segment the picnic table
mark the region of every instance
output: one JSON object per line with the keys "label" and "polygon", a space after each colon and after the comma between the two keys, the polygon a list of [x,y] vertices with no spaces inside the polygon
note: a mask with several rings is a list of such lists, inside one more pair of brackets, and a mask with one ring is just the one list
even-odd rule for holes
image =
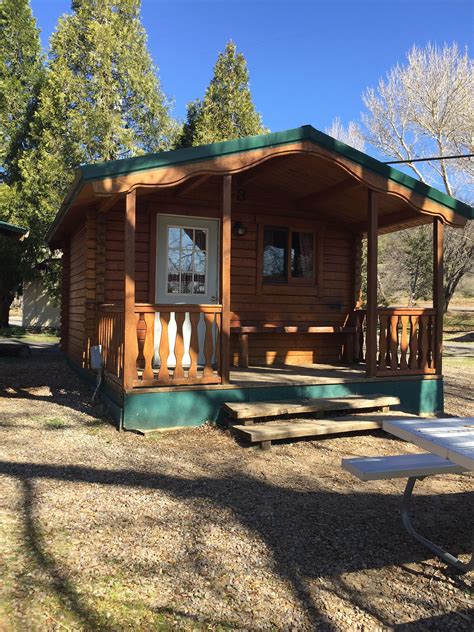
{"label": "picnic table", "polygon": [[472,531],[472,553],[470,561],[465,563],[416,531],[411,524],[409,513],[409,504],[416,482],[430,475],[474,471],[474,417],[463,418],[431,419],[427,420],[415,419],[392,419],[383,421],[383,430],[393,435],[410,442],[425,450],[425,454],[415,455],[400,455],[388,457],[369,457],[343,460],[342,466],[363,480],[376,480],[399,477],[408,478],[402,501],[401,513],[404,526],[410,534],[444,561],[465,573],[474,568],[474,527]]}
{"label": "picnic table", "polygon": [[474,417],[468,418],[453,418],[426,420],[389,420],[383,423],[383,428],[386,432],[408,441],[427,451],[444,458],[463,467],[467,470],[474,471]]}

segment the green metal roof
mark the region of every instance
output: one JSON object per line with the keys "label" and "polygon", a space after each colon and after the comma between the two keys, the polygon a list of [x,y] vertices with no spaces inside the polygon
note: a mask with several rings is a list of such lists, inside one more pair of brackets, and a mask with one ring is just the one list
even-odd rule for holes
{"label": "green metal roof", "polygon": [[0,220],[0,233],[13,233],[17,234],[24,235],[28,232],[28,229],[12,224],[5,222]]}
{"label": "green metal roof", "polygon": [[474,219],[474,208],[388,165],[317,130],[310,125],[305,125],[299,128],[194,147],[150,154],[120,160],[84,165],[77,170],[75,179],[46,235],[46,240],[49,242],[84,184],[97,180],[117,177],[137,172],[168,167],[193,162],[201,162],[228,155],[304,141],[309,141],[329,151],[340,155],[370,170],[396,182],[421,195],[430,198],[468,219]]}
{"label": "green metal roof", "polygon": [[430,198],[469,219],[474,219],[474,208],[384,163],[321,132],[309,125],[288,130],[194,147],[150,154],[136,157],[94,164],[85,165],[80,168],[81,180],[85,182],[120,176],[136,172],[168,167],[181,164],[209,160],[227,155],[259,149],[284,145],[299,141],[310,141],[329,151],[336,153],[408,188],[423,196]]}

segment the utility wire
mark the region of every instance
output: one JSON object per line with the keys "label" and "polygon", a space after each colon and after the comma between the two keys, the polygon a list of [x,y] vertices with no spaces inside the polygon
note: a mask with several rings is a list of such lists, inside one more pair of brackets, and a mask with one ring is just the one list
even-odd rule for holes
{"label": "utility wire", "polygon": [[391,164],[410,163],[428,161],[442,160],[457,159],[466,158],[470,158],[474,157],[473,153],[469,154],[461,155],[443,156],[439,156],[423,158],[419,158],[402,160],[389,161],[385,161],[384,164]]}

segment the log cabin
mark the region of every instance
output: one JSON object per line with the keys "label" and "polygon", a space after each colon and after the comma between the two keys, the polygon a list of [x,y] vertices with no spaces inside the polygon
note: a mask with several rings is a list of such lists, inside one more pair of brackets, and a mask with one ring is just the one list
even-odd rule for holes
{"label": "log cabin", "polygon": [[[473,215],[473,208],[307,125],[291,130],[80,167],[46,238],[51,248],[62,250],[61,348],[70,363],[86,376],[91,376],[91,347],[99,345],[103,364],[101,394],[120,428],[142,431],[215,421],[224,402],[260,402],[290,399],[382,394],[399,397],[401,410],[417,414],[443,410],[442,343],[443,226],[462,227]],[[377,293],[377,248],[379,235],[426,224],[433,225],[433,302],[430,308],[379,308]],[[361,305],[362,239],[367,238],[367,295],[365,308]]]}

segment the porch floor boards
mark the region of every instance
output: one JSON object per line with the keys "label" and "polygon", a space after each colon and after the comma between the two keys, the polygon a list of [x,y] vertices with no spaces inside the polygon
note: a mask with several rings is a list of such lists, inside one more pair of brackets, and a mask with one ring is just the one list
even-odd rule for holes
{"label": "porch floor boards", "polygon": [[247,368],[231,367],[230,374],[230,381],[233,386],[242,387],[284,385],[328,384],[366,378],[365,366],[348,365],[309,364],[298,366],[291,365],[269,366],[251,366]]}
{"label": "porch floor boards", "polygon": [[136,387],[125,392],[134,393],[194,390],[237,389],[263,387],[286,386],[300,386],[366,382],[377,382],[390,380],[405,381],[424,379],[441,379],[436,375],[398,375],[395,370],[393,376],[368,378],[365,369],[365,365],[321,364],[309,364],[300,366],[292,365],[264,366],[251,366],[247,368],[231,367],[230,374],[230,384],[217,384],[169,385],[146,387]]}

